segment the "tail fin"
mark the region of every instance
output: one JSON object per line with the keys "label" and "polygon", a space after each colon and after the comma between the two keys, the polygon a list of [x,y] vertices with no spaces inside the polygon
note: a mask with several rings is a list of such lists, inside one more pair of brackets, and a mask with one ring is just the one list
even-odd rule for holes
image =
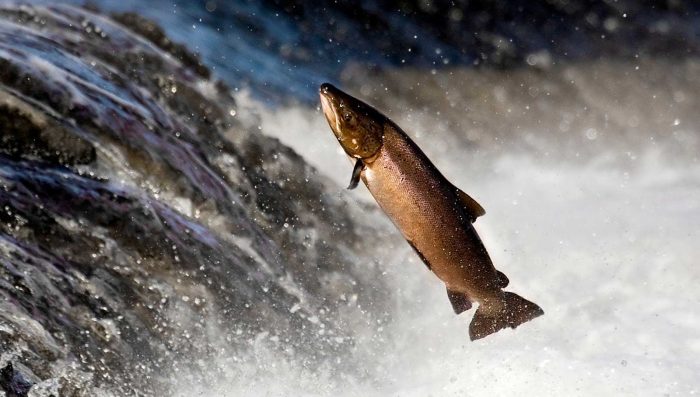
{"label": "tail fin", "polygon": [[535,304],[513,293],[505,292],[501,310],[490,311],[487,307],[479,306],[470,324],[469,329],[470,339],[473,340],[479,339],[496,332],[507,327],[515,328],[519,325],[544,314],[543,310]]}

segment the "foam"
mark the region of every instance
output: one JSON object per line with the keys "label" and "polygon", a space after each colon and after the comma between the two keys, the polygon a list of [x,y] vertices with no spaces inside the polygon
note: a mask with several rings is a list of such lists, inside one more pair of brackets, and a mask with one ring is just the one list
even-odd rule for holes
{"label": "foam", "polygon": [[[414,396],[573,395],[691,395],[699,392],[700,323],[697,256],[698,226],[700,219],[700,165],[692,156],[669,159],[676,151],[659,138],[653,144],[644,138],[649,132],[640,127],[638,140],[632,137],[635,155],[626,162],[614,144],[583,159],[546,158],[520,150],[483,151],[468,161],[465,147],[443,146],[433,138],[416,139],[447,175],[484,205],[487,214],[475,223],[497,267],[510,277],[509,289],[541,305],[546,315],[514,330],[504,330],[481,341],[469,342],[466,329],[472,313],[454,316],[441,283],[429,273],[396,234],[387,236],[388,255],[380,263],[394,288],[395,309],[388,324],[377,324],[372,335],[357,335],[353,356],[339,358],[347,370],[307,367],[304,361],[287,360],[260,345],[233,363],[215,365],[230,372],[212,383],[192,384],[180,394],[339,396]],[[318,109],[295,106],[272,111],[260,108],[262,131],[286,142],[339,184],[339,192],[352,170],[340,152]],[[596,124],[591,127],[608,136],[615,134],[615,128]],[[650,94],[665,94],[666,87],[657,85]],[[360,192],[354,199],[364,202],[368,196]],[[414,112],[412,118],[425,118],[425,114]],[[275,345],[263,337],[257,343]],[[394,109],[401,119],[409,115]],[[697,134],[697,125],[686,126]],[[555,141],[551,147],[567,144]]]}

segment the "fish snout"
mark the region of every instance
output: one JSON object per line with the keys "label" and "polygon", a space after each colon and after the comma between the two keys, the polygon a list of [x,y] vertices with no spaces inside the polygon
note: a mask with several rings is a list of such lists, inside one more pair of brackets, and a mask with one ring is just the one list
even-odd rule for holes
{"label": "fish snout", "polygon": [[324,83],[320,85],[319,91],[321,95],[332,95],[339,90],[331,84],[329,83]]}
{"label": "fish snout", "polygon": [[338,122],[335,109],[334,98],[332,91],[336,89],[331,84],[325,83],[320,86],[319,92],[321,105],[323,113],[332,129],[334,133],[337,133],[338,125],[337,127]]}

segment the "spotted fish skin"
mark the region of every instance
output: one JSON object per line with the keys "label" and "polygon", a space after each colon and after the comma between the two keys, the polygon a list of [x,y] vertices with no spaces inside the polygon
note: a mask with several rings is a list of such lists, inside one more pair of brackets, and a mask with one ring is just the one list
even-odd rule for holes
{"label": "spotted fish skin", "polygon": [[483,208],[472,198],[450,183],[400,127],[369,105],[328,84],[323,84],[320,90],[322,108],[331,129],[347,154],[356,161],[351,186],[357,182],[357,173],[379,205],[428,267],[446,286],[449,300],[457,314],[469,309],[475,301],[479,306],[470,325],[470,336],[473,341],[507,327],[514,328],[544,313],[539,306],[503,289],[508,285],[508,278],[496,269],[473,225],[475,219],[484,214]]}

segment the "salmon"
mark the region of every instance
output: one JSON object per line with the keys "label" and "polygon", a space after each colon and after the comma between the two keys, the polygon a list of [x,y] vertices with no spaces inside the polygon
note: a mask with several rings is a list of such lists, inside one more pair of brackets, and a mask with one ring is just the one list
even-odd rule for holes
{"label": "salmon", "polygon": [[401,128],[373,107],[325,82],[319,89],[322,109],[331,129],[344,150],[355,162],[349,188],[355,188],[362,181],[382,209],[428,268],[445,284],[448,298],[456,315],[469,310],[474,302],[479,304],[469,327],[470,340],[477,340],[507,327],[514,328],[545,313],[540,307],[514,293],[502,290],[510,284],[508,278],[495,268],[473,224],[485,211],[479,203],[449,182]]}

